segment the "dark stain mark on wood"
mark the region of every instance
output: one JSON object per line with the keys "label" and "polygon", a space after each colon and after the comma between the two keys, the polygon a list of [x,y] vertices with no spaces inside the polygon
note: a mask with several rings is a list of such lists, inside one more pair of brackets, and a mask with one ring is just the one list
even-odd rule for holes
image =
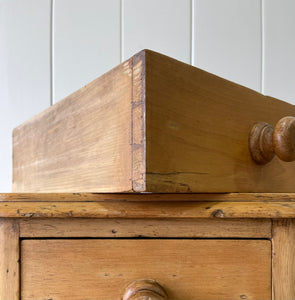
{"label": "dark stain mark on wood", "polygon": [[173,172],[165,173],[151,172],[147,172],[147,174],[154,175],[158,175],[167,176],[174,175],[187,174],[202,175],[207,175],[210,173],[200,172]]}
{"label": "dark stain mark on wood", "polygon": [[293,205],[291,205],[287,203],[282,203],[281,206],[289,208],[293,208]]}
{"label": "dark stain mark on wood", "polygon": [[191,192],[191,189],[189,185],[187,184],[182,183],[178,183],[180,187],[181,186],[186,187],[187,188],[187,192]]}
{"label": "dark stain mark on wood", "polygon": [[138,149],[143,147],[143,145],[141,144],[132,144],[132,151],[134,151]]}
{"label": "dark stain mark on wood", "polygon": [[215,210],[212,214],[213,217],[220,218],[224,218],[225,216],[225,214],[223,210],[219,209],[217,210]]}
{"label": "dark stain mark on wood", "polygon": [[34,216],[36,214],[32,213],[26,213],[21,215],[25,217],[30,217],[30,218]]}

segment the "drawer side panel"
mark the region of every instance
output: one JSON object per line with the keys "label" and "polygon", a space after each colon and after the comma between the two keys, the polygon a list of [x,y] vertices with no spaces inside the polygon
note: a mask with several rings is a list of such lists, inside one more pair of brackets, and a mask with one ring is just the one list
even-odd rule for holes
{"label": "drawer side panel", "polygon": [[13,133],[13,191],[22,192],[108,192],[119,192],[132,190],[131,119],[132,84],[132,58],[92,82],[15,129]]}

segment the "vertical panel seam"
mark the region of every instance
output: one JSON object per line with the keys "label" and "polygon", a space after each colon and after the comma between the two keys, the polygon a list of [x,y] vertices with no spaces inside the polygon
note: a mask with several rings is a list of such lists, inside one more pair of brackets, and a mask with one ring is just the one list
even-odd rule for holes
{"label": "vertical panel seam", "polygon": [[124,60],[124,2],[125,2],[124,0],[120,0],[120,62],[123,62]]}
{"label": "vertical panel seam", "polygon": [[191,18],[191,48],[190,46],[191,54],[190,52],[191,58],[190,56],[191,62],[190,60],[191,65],[195,65],[195,0],[191,0],[190,6],[191,12],[190,16]]}
{"label": "vertical panel seam", "polygon": [[51,5],[50,24],[50,105],[51,107],[54,103],[54,93],[55,95],[54,86],[54,62],[55,64],[54,57],[54,14],[55,4],[55,0],[51,0]]}
{"label": "vertical panel seam", "polygon": [[14,221],[14,225],[17,229],[16,232],[17,230],[18,242],[17,240],[18,254],[18,262],[17,260],[18,266],[18,270],[19,274],[18,278],[19,282],[18,281],[19,289],[19,298],[22,299],[21,290],[21,249],[20,232],[20,221],[19,219],[15,219]]}
{"label": "vertical panel seam", "polygon": [[274,275],[273,269],[273,265],[274,249],[274,244],[273,246],[274,240],[273,241],[274,231],[274,219],[271,219],[271,239],[270,237],[271,245],[271,267],[270,265],[271,269],[271,291],[272,299],[275,299],[274,287],[273,280],[273,273]]}
{"label": "vertical panel seam", "polygon": [[265,93],[265,10],[264,6],[265,4],[264,0],[261,0],[261,79],[260,86],[262,95],[263,94]]}

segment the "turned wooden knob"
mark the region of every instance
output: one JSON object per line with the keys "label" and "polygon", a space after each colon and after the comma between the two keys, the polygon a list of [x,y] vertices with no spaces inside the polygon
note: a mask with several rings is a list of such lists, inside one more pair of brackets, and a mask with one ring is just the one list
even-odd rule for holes
{"label": "turned wooden knob", "polygon": [[295,160],[295,117],[288,116],[279,120],[274,129],[271,125],[263,122],[259,122],[254,125],[251,130],[249,140],[249,147],[251,155],[254,161],[259,164],[265,164],[271,161],[275,154],[282,160],[288,162]]}
{"label": "turned wooden knob", "polygon": [[125,293],[123,297],[123,300],[168,300],[167,295],[164,289],[155,281],[151,279],[144,279],[136,281],[135,281],[130,284],[126,289]]}

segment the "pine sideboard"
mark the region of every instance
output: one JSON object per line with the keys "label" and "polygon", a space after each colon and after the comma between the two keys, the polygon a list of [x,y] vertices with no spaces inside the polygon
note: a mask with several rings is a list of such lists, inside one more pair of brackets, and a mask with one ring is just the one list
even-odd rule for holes
{"label": "pine sideboard", "polygon": [[178,300],[249,299],[295,300],[295,109],[293,105],[261,94],[153,51],[144,50],[13,130],[13,193],[0,194],[0,300],[32,299],[53,300]]}

